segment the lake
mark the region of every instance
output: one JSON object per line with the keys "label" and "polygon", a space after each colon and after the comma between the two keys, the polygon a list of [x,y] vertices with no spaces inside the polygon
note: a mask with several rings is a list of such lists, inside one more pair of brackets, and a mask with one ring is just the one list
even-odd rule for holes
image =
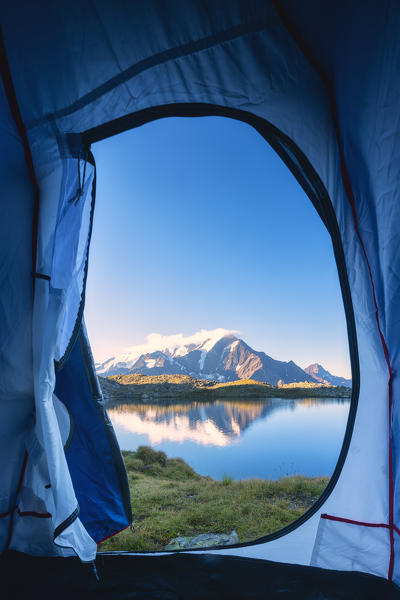
{"label": "lake", "polygon": [[135,403],[118,405],[108,409],[121,449],[134,450],[140,445],[146,445],[165,452],[168,457],[182,457],[197,473],[219,479],[229,476],[236,480],[254,477],[274,480],[287,475],[300,474],[308,476],[330,476],[335,468],[343,441],[351,401],[338,398],[314,398],[288,399],[275,398],[257,399],[224,399],[209,401],[180,401]]}

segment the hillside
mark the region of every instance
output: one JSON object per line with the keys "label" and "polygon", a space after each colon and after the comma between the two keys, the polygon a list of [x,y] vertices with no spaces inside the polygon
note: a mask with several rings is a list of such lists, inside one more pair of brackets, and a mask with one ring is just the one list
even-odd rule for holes
{"label": "hillside", "polygon": [[350,397],[352,391],[348,388],[323,385],[313,382],[302,382],[295,384],[282,384],[278,387],[250,379],[223,383],[216,381],[199,379],[184,375],[167,375],[151,376],[139,374],[131,374],[129,375],[117,375],[106,378],[99,377],[100,382],[104,396],[107,402],[121,402],[155,400],[162,399],[194,397],[198,400],[202,398],[207,399],[218,397],[230,397],[234,398],[243,397],[255,398],[270,397],[295,398],[304,397]]}
{"label": "hillside", "polygon": [[167,549],[196,548],[213,545],[209,543],[209,537],[226,539],[232,531],[237,540],[222,543],[247,542],[278,530],[291,523],[313,505],[328,484],[328,477],[309,478],[298,475],[272,481],[257,479],[234,481],[227,475],[222,481],[199,475],[180,458],[168,458],[163,452],[142,446],[134,452],[123,451],[131,493],[132,507],[135,521],[132,527],[101,543],[99,551],[120,550],[135,552],[148,551],[160,551]]}

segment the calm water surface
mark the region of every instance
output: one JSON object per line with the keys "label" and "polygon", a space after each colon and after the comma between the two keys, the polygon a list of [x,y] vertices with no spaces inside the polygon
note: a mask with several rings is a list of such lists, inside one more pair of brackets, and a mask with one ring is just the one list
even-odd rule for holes
{"label": "calm water surface", "polygon": [[134,450],[140,445],[149,445],[158,450],[162,450],[170,457],[181,457],[199,473],[219,479],[226,475],[236,479],[257,478],[276,479],[286,475],[303,474],[308,476],[331,475],[335,467],[342,444],[349,411],[349,400],[332,398],[292,399],[269,398],[264,400],[222,399],[208,402],[180,401],[159,404],[143,403],[118,405],[108,409],[121,449]]}

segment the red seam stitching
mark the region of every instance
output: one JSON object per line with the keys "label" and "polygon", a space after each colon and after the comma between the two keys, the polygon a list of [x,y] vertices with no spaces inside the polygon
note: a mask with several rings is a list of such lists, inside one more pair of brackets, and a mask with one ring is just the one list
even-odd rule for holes
{"label": "red seam stitching", "polygon": [[392,417],[392,386],[393,374],[386,342],[380,326],[379,311],[372,272],[365,248],[364,243],[358,228],[358,223],[353,192],[351,186],[344,159],[343,150],[338,137],[338,144],[342,175],[343,180],[348,198],[350,202],[353,216],[355,232],[359,240],[368,270],[372,291],[373,301],[375,309],[375,317],[383,351],[389,375],[388,384],[388,395],[389,407],[388,405],[389,446],[388,450],[389,454],[389,514],[390,536],[390,557],[388,573],[388,581],[392,580],[394,561],[394,543],[393,530],[394,526],[393,503],[394,492],[393,485],[393,471],[392,448],[391,433],[392,429],[391,425]]}
{"label": "red seam stitching", "polygon": [[3,518],[8,516],[15,510],[16,506],[13,507],[6,512],[4,513],[0,513],[0,518]]}
{"label": "red seam stitching", "polygon": [[48,512],[44,513],[39,513],[35,511],[21,511],[16,505],[8,511],[4,513],[0,513],[0,518],[4,518],[12,514],[14,510],[17,510],[18,515],[22,517],[31,516],[31,517],[46,518],[50,518],[52,517],[51,513]]}
{"label": "red seam stitching", "polygon": [[350,519],[342,517],[339,517],[327,514],[323,513],[325,514],[321,514],[321,518],[334,521],[347,523],[350,524],[368,527],[381,528],[386,528],[395,531],[400,536],[400,529],[395,525],[391,526],[390,524],[382,523],[375,523],[363,522]]}
{"label": "red seam stitching", "polygon": [[368,527],[383,528],[391,529],[391,525],[384,523],[374,523],[364,522],[336,516],[325,514],[321,514],[321,518],[329,520],[351,524]]}
{"label": "red seam stitching", "polygon": [[46,518],[50,518],[53,516],[48,512],[44,513],[40,513],[33,511],[22,511],[17,507],[16,506],[18,515],[22,517],[29,517]]}
{"label": "red seam stitching", "polygon": [[99,544],[100,544],[121,532],[126,530],[129,526],[128,524],[127,526],[122,528],[122,529],[115,532],[107,536],[98,542],[96,543]]}
{"label": "red seam stitching", "polygon": [[[15,90],[7,55],[5,44],[2,33],[0,28],[0,50],[1,74],[5,90],[10,111],[22,142],[25,161],[34,192],[33,214],[32,225],[32,272],[36,271],[37,244],[38,234],[38,220],[40,195],[38,182],[36,178],[32,154],[25,125],[22,118]],[[35,279],[33,276],[33,291],[35,288]]]}
{"label": "red seam stitching", "polygon": [[[17,488],[15,497],[15,501],[17,501],[22,485],[28,459],[28,454],[26,450],[25,450],[23,462],[21,470]],[[8,551],[11,542],[13,529],[14,517],[14,512],[15,506],[11,512],[11,516],[6,544],[2,554]]]}

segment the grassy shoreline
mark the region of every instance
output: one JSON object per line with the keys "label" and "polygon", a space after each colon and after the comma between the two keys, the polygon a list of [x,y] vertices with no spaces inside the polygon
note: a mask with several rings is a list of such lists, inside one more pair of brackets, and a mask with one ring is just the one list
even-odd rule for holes
{"label": "grassy shoreline", "polygon": [[179,536],[194,536],[205,533],[230,533],[233,529],[237,532],[240,542],[246,542],[281,529],[302,515],[316,501],[330,480],[325,477],[309,478],[301,476],[284,477],[276,481],[253,479],[234,481],[227,475],[220,481],[199,475],[189,465],[179,458],[168,459],[164,453],[142,446],[136,452],[122,451],[127,470],[131,494],[133,518],[133,528],[129,528],[99,545],[99,550],[159,551],[164,549],[170,540]]}
{"label": "grassy shoreline", "polygon": [[336,397],[347,399],[351,397],[351,388],[324,385],[316,383],[302,382],[276,386],[250,379],[222,383],[215,381],[198,379],[184,375],[161,375],[155,376],[135,374],[98,377],[106,401],[126,402],[138,400],[145,401],[151,400],[178,399],[210,400],[216,398],[270,398],[275,397],[292,399],[297,398],[329,398]]}

